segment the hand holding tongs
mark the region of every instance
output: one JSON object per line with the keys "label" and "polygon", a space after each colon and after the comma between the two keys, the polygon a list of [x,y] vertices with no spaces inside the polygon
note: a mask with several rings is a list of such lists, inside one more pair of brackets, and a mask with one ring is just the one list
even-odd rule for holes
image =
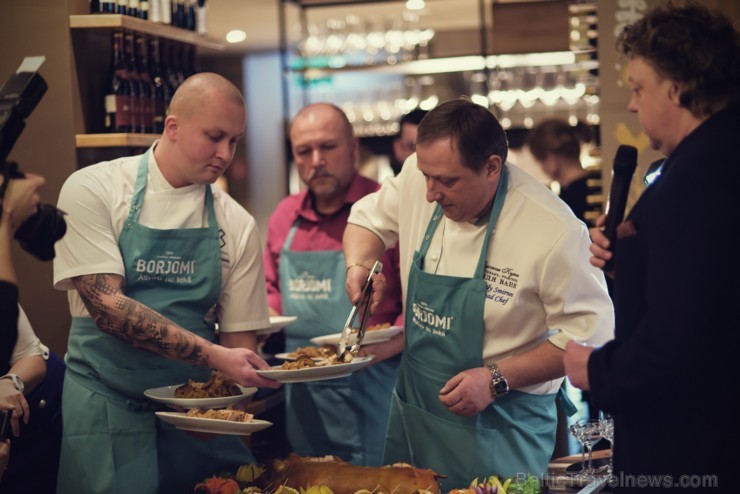
{"label": "hand holding tongs", "polygon": [[[358,352],[363,340],[369,318],[369,310],[372,303],[373,287],[372,275],[382,273],[383,263],[377,260],[373,266],[364,285],[363,286],[359,302],[353,306],[343,329],[338,346],[337,355],[341,362],[349,362]],[[348,341],[353,329],[353,324],[358,312],[362,312],[359,318],[359,328],[355,342],[348,351],[347,348]]]}

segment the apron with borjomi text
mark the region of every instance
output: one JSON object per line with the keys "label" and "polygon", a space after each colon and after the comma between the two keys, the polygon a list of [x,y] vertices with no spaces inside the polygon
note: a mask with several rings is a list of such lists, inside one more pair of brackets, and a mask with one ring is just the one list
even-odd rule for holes
{"label": "apron with borjomi text", "polygon": [[392,404],[384,458],[385,463],[406,462],[448,476],[440,482],[444,493],[453,488],[466,487],[476,477],[495,475],[511,476],[528,472],[537,474],[545,471],[554,446],[556,418],[555,395],[535,395],[512,390],[475,416],[467,417],[450,413],[439,400],[439,391],[449,379],[464,370],[483,366],[482,353],[484,334],[484,305],[486,298],[486,285],[483,276],[489,243],[506,195],[508,176],[505,166],[502,171],[480,256],[473,279],[423,272],[424,259],[435,231],[443,216],[441,208],[436,206],[419,250],[415,254],[409,277],[405,318],[405,348]]}
{"label": "apron with borjomi text", "polygon": [[[63,398],[64,439],[58,489],[60,493],[146,494],[192,492],[193,486],[206,477],[224,471],[234,471],[240,465],[255,459],[238,436],[224,436],[203,440],[164,423],[155,416],[156,406],[143,395],[145,389],[182,383],[188,380],[205,381],[210,375],[209,369],[165,358],[134,347],[98,329],[90,318],[74,317],[72,323],[67,358],[68,369]],[[147,180],[149,151],[143,155],[139,164],[130,210],[119,238],[119,245],[125,268],[125,294],[188,330],[211,341],[215,341],[214,327],[203,319],[217,301],[221,288],[221,260],[219,234],[210,186],[204,187],[208,226],[202,228],[158,230],[141,225],[139,221]],[[66,454],[73,454],[75,461],[68,461]]]}
{"label": "apron with borjomi text", "polygon": [[[335,455],[356,465],[379,466],[381,461],[391,395],[400,358],[394,357],[346,377],[320,381],[286,384],[286,433],[293,450],[303,456]],[[311,338],[340,332],[352,307],[345,289],[345,259],[342,251],[291,251],[290,247],[301,219],[297,219],[291,229],[281,250],[279,267],[283,315],[299,317],[296,321],[285,328],[286,351],[293,351],[299,346],[313,346]]]}

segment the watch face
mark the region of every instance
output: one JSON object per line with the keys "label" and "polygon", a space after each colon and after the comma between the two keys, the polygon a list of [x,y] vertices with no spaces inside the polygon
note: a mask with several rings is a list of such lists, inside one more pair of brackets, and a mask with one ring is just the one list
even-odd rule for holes
{"label": "watch face", "polygon": [[494,384],[494,389],[496,393],[497,396],[502,395],[508,392],[508,384],[503,380],[502,380],[495,383]]}

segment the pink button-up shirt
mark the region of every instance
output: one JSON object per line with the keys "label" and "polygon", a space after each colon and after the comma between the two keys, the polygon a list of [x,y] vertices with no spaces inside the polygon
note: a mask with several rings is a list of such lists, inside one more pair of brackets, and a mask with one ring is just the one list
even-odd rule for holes
{"label": "pink button-up shirt", "polygon": [[[301,220],[290,247],[291,251],[341,251],[343,234],[352,205],[358,200],[368,194],[377,190],[380,186],[374,181],[356,174],[345,197],[343,206],[332,215],[319,215],[312,206],[313,200],[307,189],[287,197],[280,202],[268,221],[267,244],[263,255],[269,306],[278,313],[282,313],[282,307],[279,271],[280,254],[287,236],[296,219],[300,216]],[[403,325],[403,310],[399,269],[399,249],[395,247],[386,251],[382,259],[384,265],[383,272],[387,279],[388,288],[378,309],[369,322],[370,325],[385,323]]]}

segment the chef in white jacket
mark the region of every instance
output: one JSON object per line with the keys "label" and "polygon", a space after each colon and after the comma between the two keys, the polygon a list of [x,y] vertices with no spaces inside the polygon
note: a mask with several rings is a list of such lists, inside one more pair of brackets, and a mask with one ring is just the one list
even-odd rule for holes
{"label": "chef in white jacket", "polygon": [[[448,476],[441,484],[444,489],[468,485],[473,478],[491,474],[544,473],[554,446],[556,423],[556,400],[563,378],[563,350],[568,339],[605,341],[613,330],[613,311],[602,272],[589,265],[589,232],[561,200],[525,172],[506,164],[507,146],[504,130],[489,111],[464,99],[445,102],[430,112],[420,124],[415,151],[398,176],[385,182],[380,190],[355,203],[343,240],[347,264],[370,266],[386,248],[399,242],[402,282],[405,304],[405,349],[394,395],[384,463],[406,461]],[[350,269],[347,282],[350,299],[357,300],[366,270]]]}

